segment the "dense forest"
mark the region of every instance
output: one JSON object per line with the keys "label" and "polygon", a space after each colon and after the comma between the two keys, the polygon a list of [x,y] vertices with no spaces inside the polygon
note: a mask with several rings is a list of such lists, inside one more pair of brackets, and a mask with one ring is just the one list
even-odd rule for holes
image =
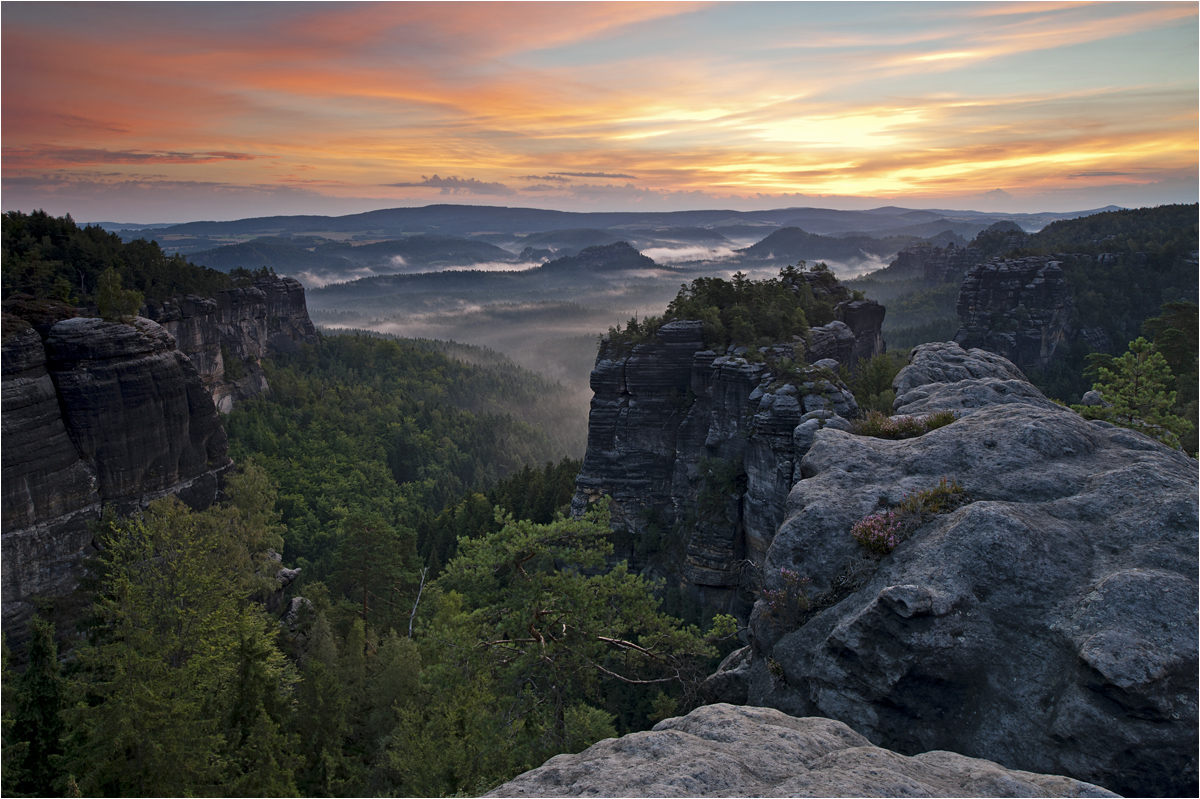
{"label": "dense forest", "polygon": [[[733,642],[732,619],[710,617],[705,632],[663,612],[656,587],[612,562],[605,505],[579,520],[564,519],[580,463],[545,459],[562,448],[541,428],[506,411],[534,407],[546,385],[497,359],[493,369],[452,359],[430,344],[351,334],[331,337],[265,366],[274,390],[237,406],[226,424],[241,473],[229,479],[225,503],[193,513],[173,499],[158,501],[139,517],[103,519],[84,623],[65,637],[77,643],[62,660],[51,624],[37,619],[24,673],[5,672],[5,794],[10,795],[446,795],[482,792],[560,752],[580,750],[600,738],[647,727],[698,702],[697,686]],[[280,604],[272,551],[300,570],[283,628],[263,607]]]}
{"label": "dense forest", "polygon": [[[106,512],[94,530],[99,544],[72,614],[48,602],[32,623],[19,674],[3,650],[3,794],[7,795],[448,795],[481,793],[558,753],[579,751],[599,739],[642,729],[699,703],[699,683],[737,643],[733,618],[700,613],[616,560],[604,501],[580,519],[566,518],[583,443],[569,416],[555,411],[562,389],[483,348],[349,332],[263,363],[272,391],[238,404],[225,422],[238,472],[228,477],[222,502],[199,513],[168,497],[125,519]],[[1105,387],[1114,407],[1081,411],[1142,429],[1150,411],[1161,430],[1195,449],[1194,436],[1176,417],[1196,412],[1197,325],[1194,266],[1188,266],[1196,230],[1193,207],[1191,232],[1179,219],[1145,230],[1123,212],[1077,227],[1061,222],[1027,248],[1074,247],[1097,301],[1080,294],[1081,310],[1119,335],[1146,336],[1123,357],[1083,352],[1080,375]],[[4,217],[4,294],[82,305],[109,269],[146,297],[221,288],[231,277],[166,257],[153,243],[130,242],[34,212]],[[832,320],[836,303],[856,296],[823,267],[800,264],[769,280],[700,278],[682,288],[663,314],[609,330],[610,346],[633,346],[673,319],[699,319],[709,346],[741,348],[752,359],[766,343],[804,338],[810,327]],[[892,352],[842,371],[863,408],[889,413],[902,353]],[[276,576],[282,565],[299,570],[285,595]],[[1155,389],[1146,397],[1129,390],[1149,378]]]}
{"label": "dense forest", "polygon": [[17,299],[24,295],[32,299],[60,301],[69,305],[95,305],[101,275],[110,268],[115,270],[125,288],[139,292],[145,299],[163,299],[182,294],[193,293],[208,296],[233,284],[234,279],[249,277],[245,269],[232,275],[192,264],[179,255],[167,256],[155,242],[140,239],[123,244],[120,237],[97,226],[78,227],[69,215],[54,218],[43,211],[28,213],[9,211],[0,218],[3,251],[2,270],[3,295],[6,301]]}

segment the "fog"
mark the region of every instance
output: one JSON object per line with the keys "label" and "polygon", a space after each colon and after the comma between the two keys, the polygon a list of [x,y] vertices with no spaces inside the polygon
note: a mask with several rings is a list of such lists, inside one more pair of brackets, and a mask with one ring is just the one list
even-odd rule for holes
{"label": "fog", "polygon": [[392,256],[385,266],[364,266],[340,270],[304,271],[294,272],[290,274],[308,289],[314,289],[336,284],[347,283],[363,278],[381,275],[404,274],[422,274],[434,272],[462,271],[506,272],[521,272],[540,266],[540,262],[529,261],[517,262],[487,262],[463,264],[425,264],[409,265],[402,256]]}

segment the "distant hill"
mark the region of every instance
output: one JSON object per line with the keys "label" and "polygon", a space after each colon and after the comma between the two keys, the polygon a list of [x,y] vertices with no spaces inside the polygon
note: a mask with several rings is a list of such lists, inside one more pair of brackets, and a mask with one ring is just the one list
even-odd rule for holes
{"label": "distant hill", "polygon": [[609,273],[634,270],[663,269],[650,258],[643,255],[626,242],[622,241],[608,245],[587,247],[575,255],[557,259],[529,271],[543,274],[551,272],[574,272]]}
{"label": "distant hill", "polygon": [[890,207],[861,211],[846,211],[824,208],[783,208],[758,211],[708,210],[667,212],[570,212],[523,208],[442,204],[411,208],[394,208],[336,217],[307,215],[261,217],[229,221],[200,221],[171,226],[122,231],[123,237],[154,236],[167,250],[194,248],[204,240],[259,237],[304,234],[336,238],[355,237],[364,242],[422,233],[465,237],[504,234],[518,237],[554,231],[585,230],[634,230],[658,237],[673,238],[688,228],[707,229],[730,235],[729,231],[766,231],[780,227],[800,227],[819,234],[888,231],[945,219],[953,225],[967,221],[985,226],[1001,218],[1011,218],[1027,230],[1036,230],[1052,222],[1106,209],[1068,213],[1004,214],[947,210],[919,210]]}
{"label": "distant hill", "polygon": [[344,271],[352,267],[350,262],[343,258],[313,252],[287,238],[275,237],[264,237],[247,242],[219,247],[195,253],[188,257],[191,262],[224,272],[229,272],[235,268],[257,269],[266,266],[280,274],[293,275],[302,272],[323,272]]}
{"label": "distant hill", "polygon": [[824,236],[807,232],[798,227],[786,227],[772,233],[756,244],[737,251],[746,260],[829,260],[842,261],[861,258],[865,255],[880,257],[891,256],[904,247],[917,241],[912,237],[897,237],[877,238],[861,235],[838,237]]}

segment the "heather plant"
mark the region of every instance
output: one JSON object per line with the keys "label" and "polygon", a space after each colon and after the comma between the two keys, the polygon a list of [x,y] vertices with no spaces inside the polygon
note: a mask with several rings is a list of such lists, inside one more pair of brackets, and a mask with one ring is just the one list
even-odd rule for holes
{"label": "heather plant", "polygon": [[806,592],[810,582],[808,578],[800,576],[796,571],[781,567],[780,572],[782,583],[781,588],[762,591],[761,596],[771,614],[787,623],[796,623],[803,613],[809,609],[811,604]]}
{"label": "heather plant", "polygon": [[963,489],[954,479],[943,477],[936,486],[906,495],[897,506],[884,512],[870,515],[855,523],[851,529],[851,536],[868,550],[883,555],[890,553],[900,543],[905,540],[917,529],[936,515],[948,513],[970,501]]}
{"label": "heather plant", "polygon": [[913,438],[949,424],[958,418],[957,413],[951,410],[934,412],[923,416],[904,416],[888,417],[877,411],[871,410],[853,424],[852,433],[859,435],[894,440]]}

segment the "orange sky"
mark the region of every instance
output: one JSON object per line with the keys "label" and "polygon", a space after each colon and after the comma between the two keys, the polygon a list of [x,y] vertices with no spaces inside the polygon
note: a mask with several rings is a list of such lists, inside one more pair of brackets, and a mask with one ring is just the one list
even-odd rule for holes
{"label": "orange sky", "polygon": [[1033,211],[1197,201],[1197,5],[1193,3],[831,3],[676,3],[84,4],[8,2],[3,5],[3,208],[71,213],[78,219],[152,222],[292,213],[346,213],[382,207],[450,202],[588,210],[900,205]]}

